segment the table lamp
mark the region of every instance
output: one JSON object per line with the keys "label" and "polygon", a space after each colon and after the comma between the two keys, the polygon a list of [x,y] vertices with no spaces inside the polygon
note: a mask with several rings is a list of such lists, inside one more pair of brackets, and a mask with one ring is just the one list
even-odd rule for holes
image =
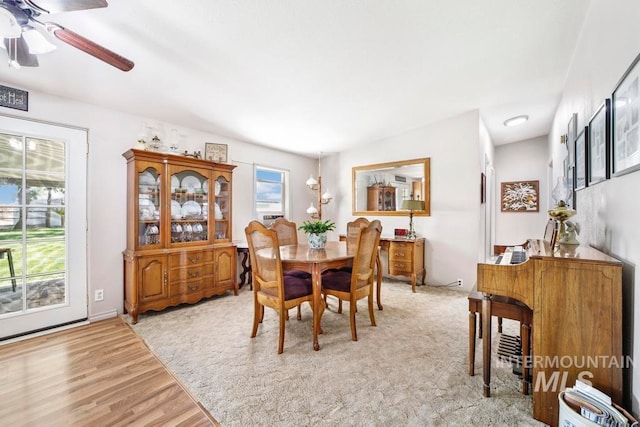
{"label": "table lamp", "polygon": [[406,238],[410,239],[414,239],[417,237],[413,226],[413,211],[417,211],[424,210],[425,206],[424,201],[411,199],[404,199],[402,203],[401,209],[410,211],[409,215],[410,217],[410,228]]}

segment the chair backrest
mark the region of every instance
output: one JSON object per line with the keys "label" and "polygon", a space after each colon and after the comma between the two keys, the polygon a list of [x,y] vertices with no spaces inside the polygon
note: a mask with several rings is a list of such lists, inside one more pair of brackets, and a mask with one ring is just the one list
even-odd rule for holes
{"label": "chair backrest", "polygon": [[280,245],[297,245],[298,243],[297,227],[295,222],[288,221],[284,218],[280,217],[275,220],[269,227],[270,229],[275,230],[278,236],[278,240]]}
{"label": "chair backrest", "polygon": [[374,220],[367,225],[361,228],[358,233],[353,265],[352,269],[351,288],[351,292],[354,292],[356,289],[373,283],[373,275],[382,227],[380,220]]}
{"label": "chair backrest", "polygon": [[252,272],[254,292],[258,292],[265,291],[284,300],[284,292],[283,277],[278,238],[276,231],[265,227],[261,222],[253,220],[245,229],[245,232],[249,250]]}
{"label": "chair backrest", "polygon": [[363,217],[359,217],[353,221],[347,223],[347,227],[346,240],[348,248],[357,244],[358,232],[363,228],[370,224],[369,220]]}

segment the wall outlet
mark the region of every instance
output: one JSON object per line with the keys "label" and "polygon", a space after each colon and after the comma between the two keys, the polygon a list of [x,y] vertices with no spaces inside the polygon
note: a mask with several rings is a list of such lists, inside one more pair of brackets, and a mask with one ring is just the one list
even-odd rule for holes
{"label": "wall outlet", "polygon": [[104,290],[102,289],[100,289],[95,291],[94,300],[97,301],[103,301],[104,297]]}
{"label": "wall outlet", "polygon": [[463,279],[459,278],[457,280],[457,285],[458,287],[462,287],[463,285]]}

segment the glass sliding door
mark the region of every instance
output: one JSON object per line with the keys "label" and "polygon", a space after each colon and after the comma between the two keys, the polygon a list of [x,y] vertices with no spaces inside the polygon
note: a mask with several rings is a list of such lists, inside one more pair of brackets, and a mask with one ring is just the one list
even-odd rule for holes
{"label": "glass sliding door", "polygon": [[0,116],[0,340],[14,336],[86,319],[87,313],[86,238],[86,131]]}

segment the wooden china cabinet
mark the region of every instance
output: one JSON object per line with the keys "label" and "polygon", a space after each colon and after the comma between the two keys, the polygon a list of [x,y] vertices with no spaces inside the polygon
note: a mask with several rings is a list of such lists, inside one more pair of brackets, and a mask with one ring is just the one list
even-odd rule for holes
{"label": "wooden china cabinet", "polygon": [[238,288],[236,277],[236,249],[232,242],[232,205],[231,195],[233,166],[179,155],[131,149],[123,154],[127,162],[127,247],[124,253],[124,272],[125,308],[136,324],[139,314],[151,310],[160,310],[183,303],[195,303],[203,298],[231,291],[237,296]]}

